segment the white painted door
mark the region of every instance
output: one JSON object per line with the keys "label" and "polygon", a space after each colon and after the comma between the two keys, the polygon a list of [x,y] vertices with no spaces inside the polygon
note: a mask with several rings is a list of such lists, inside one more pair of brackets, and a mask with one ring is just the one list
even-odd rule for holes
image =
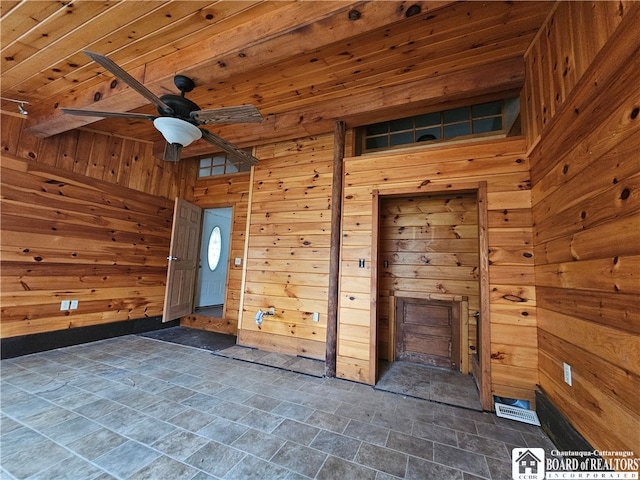
{"label": "white painted door", "polygon": [[227,274],[229,258],[229,249],[231,229],[232,207],[205,209],[204,212],[201,247],[200,252],[200,262],[198,275],[196,307],[203,307],[224,304],[226,290]]}

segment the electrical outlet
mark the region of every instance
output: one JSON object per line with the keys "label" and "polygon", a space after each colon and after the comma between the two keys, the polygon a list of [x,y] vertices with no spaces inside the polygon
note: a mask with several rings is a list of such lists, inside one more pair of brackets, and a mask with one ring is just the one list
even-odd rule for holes
{"label": "electrical outlet", "polygon": [[313,320],[314,322],[318,322],[320,318],[320,316],[319,312],[314,312],[313,315]]}
{"label": "electrical outlet", "polygon": [[572,376],[571,367],[568,363],[563,363],[564,375],[564,381],[570,386],[572,386]]}
{"label": "electrical outlet", "polygon": [[70,306],[70,301],[68,300],[63,300],[61,301],[60,310],[62,311],[69,310]]}
{"label": "electrical outlet", "polygon": [[78,305],[79,301],[77,300],[72,300],[70,301],[70,305],[69,309],[72,310],[74,310],[78,308]]}

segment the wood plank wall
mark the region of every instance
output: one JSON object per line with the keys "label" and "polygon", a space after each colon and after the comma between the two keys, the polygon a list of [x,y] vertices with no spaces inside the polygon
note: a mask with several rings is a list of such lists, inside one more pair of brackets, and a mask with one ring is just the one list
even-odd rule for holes
{"label": "wood plank wall", "polygon": [[[373,192],[377,189],[381,195],[402,191],[407,194],[424,192],[426,188],[447,192],[452,184],[468,184],[486,181],[488,192],[488,234],[489,238],[492,390],[496,395],[533,400],[537,380],[537,347],[529,179],[529,166],[523,137],[496,139],[433,148],[425,147],[345,159],[345,178],[343,218],[340,303],[338,341],[338,376],[369,384],[375,381],[369,355],[372,335],[371,309],[376,300],[371,298],[372,275],[370,266],[373,261],[371,240],[374,217]],[[358,268],[358,260],[365,258],[366,268]]]}
{"label": "wood plank wall", "polygon": [[[560,2],[526,57],[528,75],[523,98],[530,130],[533,216],[535,225],[536,293],[538,304],[539,372],[541,388],[575,428],[598,450],[640,452],[640,355],[640,314],[638,308],[640,257],[640,101],[640,41],[638,35],[640,4],[629,2]],[[563,361],[572,367],[572,387],[563,381]],[[561,75],[554,67],[560,60],[563,66]]]}
{"label": "wood plank wall", "polygon": [[[325,356],[331,214],[331,196],[333,149],[333,134],[259,147],[255,154],[261,161],[254,169],[251,197],[250,220],[242,317],[238,333],[238,343],[245,345],[321,359]],[[264,317],[264,322],[260,327],[254,322],[257,309],[267,310],[273,306],[276,315]],[[313,322],[313,312],[319,312],[319,322]]]}
{"label": "wood plank wall", "polygon": [[480,311],[479,285],[479,244],[478,209],[475,193],[460,193],[443,195],[417,195],[386,198],[382,199],[379,213],[380,221],[378,274],[380,278],[377,302],[378,307],[377,340],[378,358],[394,360],[389,354],[393,349],[395,309],[393,296],[416,297],[423,298],[426,293],[436,299],[451,301],[454,296],[467,298],[465,311],[461,311],[461,334],[463,341],[460,351],[467,359],[456,359],[459,370],[468,373],[472,355],[477,354],[476,346],[477,328],[475,313]]}
{"label": "wood plank wall", "polygon": [[[173,205],[172,197],[187,183],[188,165],[172,166],[152,157],[150,144],[83,131],[71,132],[43,140],[24,134],[22,118],[2,115],[2,155],[2,236],[1,240],[2,298],[1,334],[2,338],[160,315],[162,309]],[[78,310],[60,311],[60,301],[79,299]]]}
{"label": "wood plank wall", "polygon": [[[236,335],[239,316],[242,287],[242,273],[245,260],[244,253],[249,193],[250,189],[250,175],[248,172],[196,180],[193,195],[189,200],[202,208],[233,207],[232,217],[231,240],[228,269],[228,278],[224,303],[224,318],[215,318],[194,314],[181,318],[181,324],[189,327]],[[235,265],[235,258],[241,258],[241,265]]]}

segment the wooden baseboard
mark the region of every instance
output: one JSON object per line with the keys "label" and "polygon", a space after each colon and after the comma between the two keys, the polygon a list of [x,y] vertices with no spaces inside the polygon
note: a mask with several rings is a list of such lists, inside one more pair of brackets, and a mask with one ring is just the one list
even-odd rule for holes
{"label": "wooden baseboard", "polygon": [[231,335],[237,335],[237,322],[221,318],[208,317],[194,313],[190,315],[183,317],[180,322],[181,325],[186,327]]}
{"label": "wooden baseboard", "polygon": [[116,322],[28,335],[0,339],[0,355],[2,359],[15,357],[101,340],[120,336],[145,332],[180,325],[178,320],[162,324],[162,316],[153,317]]}

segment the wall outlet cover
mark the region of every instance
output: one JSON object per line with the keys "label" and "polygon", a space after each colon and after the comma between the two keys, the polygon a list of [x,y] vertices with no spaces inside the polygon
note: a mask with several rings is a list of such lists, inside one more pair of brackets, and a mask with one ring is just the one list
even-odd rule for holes
{"label": "wall outlet cover", "polygon": [[572,386],[572,376],[571,367],[568,363],[563,363],[564,377],[564,381],[570,386]]}

